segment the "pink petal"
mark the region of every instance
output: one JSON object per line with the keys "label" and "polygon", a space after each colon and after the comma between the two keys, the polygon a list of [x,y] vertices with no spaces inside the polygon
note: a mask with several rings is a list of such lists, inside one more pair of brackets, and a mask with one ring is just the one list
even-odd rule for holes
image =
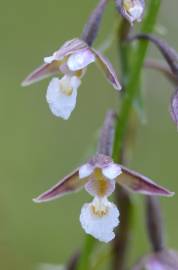
{"label": "pink petal", "polygon": [[89,179],[81,180],[79,179],[78,174],[78,169],[72,173],[64,178],[63,180],[58,182],[58,183],[48,190],[37,197],[38,198],[33,199],[34,202],[39,203],[40,203],[53,200],[65,195],[71,192],[77,191],[81,189],[86,183],[88,180]]}
{"label": "pink petal", "polygon": [[158,185],[154,182],[148,178],[144,176],[121,165],[120,165],[122,170],[122,174],[117,178],[117,182],[122,186],[127,189],[133,192],[140,193],[147,195],[166,196],[172,196],[175,194],[174,193]]}
{"label": "pink petal", "polygon": [[57,52],[56,50],[56,54],[55,57],[60,60],[60,59],[64,58],[64,57],[80,51],[84,49],[88,48],[88,45],[83,41],[77,38],[73,39],[64,43],[64,44]]}

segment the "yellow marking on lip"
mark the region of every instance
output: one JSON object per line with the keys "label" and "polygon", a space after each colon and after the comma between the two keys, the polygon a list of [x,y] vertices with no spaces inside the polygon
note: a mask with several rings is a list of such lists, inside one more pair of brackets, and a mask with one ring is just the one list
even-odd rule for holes
{"label": "yellow marking on lip", "polygon": [[96,207],[92,205],[92,210],[93,214],[99,216],[97,217],[102,217],[107,214],[108,210],[107,207],[104,209],[99,210],[95,208]]}
{"label": "yellow marking on lip", "polygon": [[102,173],[101,169],[97,168],[98,169],[95,169],[94,173],[96,181],[96,189],[98,196],[102,197],[105,196],[106,193],[108,188],[108,183],[106,179],[102,174]]}

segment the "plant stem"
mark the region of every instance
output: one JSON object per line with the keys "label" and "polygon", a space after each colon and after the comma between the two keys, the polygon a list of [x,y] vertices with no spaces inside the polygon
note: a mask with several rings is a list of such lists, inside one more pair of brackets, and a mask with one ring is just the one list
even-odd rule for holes
{"label": "plant stem", "polygon": [[[118,162],[120,158],[119,157],[121,150],[127,126],[130,113],[137,91],[137,89],[144,61],[148,46],[148,42],[147,41],[138,43],[137,49],[135,51],[135,58],[133,62],[132,69],[128,81],[127,85],[125,85],[125,93],[123,97],[123,101],[121,107],[119,117],[119,119],[116,124],[115,137],[113,151],[113,157],[114,161]],[[141,31],[145,33],[148,33],[153,31],[159,9],[161,2],[161,0],[150,0],[148,8],[147,16],[145,18],[142,26]]]}
{"label": "plant stem", "polygon": [[157,198],[149,196],[148,196],[145,198],[146,202],[146,221],[147,229],[150,240],[153,250],[153,251],[158,252],[162,251],[164,248],[163,226],[163,225],[160,206],[159,201]]}
{"label": "plant stem", "polygon": [[[149,42],[139,43],[134,53],[135,57],[133,61],[132,69],[129,70],[128,55],[128,45],[124,44],[123,41],[125,37],[123,39],[123,33],[128,34],[129,30],[125,22],[122,22],[123,32],[121,28],[119,32],[120,34],[119,38],[122,44],[119,47],[121,58],[122,63],[121,64],[123,74],[124,82],[124,88],[125,92],[124,94],[119,116],[116,123],[115,135],[114,139],[113,152],[113,158],[115,162],[122,162],[122,158],[125,133],[128,125],[129,119],[130,114],[134,100],[138,92],[138,88],[143,64],[144,64],[144,59],[146,55],[148,44]],[[120,188],[117,188],[115,193],[116,197],[116,202],[121,214],[121,219],[120,223],[119,230],[113,243],[113,270],[125,270],[126,254],[129,240],[133,210],[129,194],[124,190]],[[141,31],[145,33],[153,31],[159,9],[162,0],[150,0],[148,8],[147,15],[144,20]]]}
{"label": "plant stem", "polygon": [[77,265],[77,270],[88,270],[92,269],[90,267],[90,260],[93,249],[96,243],[96,240],[92,237],[88,235],[85,238],[85,240],[83,248],[81,252],[79,261]]}

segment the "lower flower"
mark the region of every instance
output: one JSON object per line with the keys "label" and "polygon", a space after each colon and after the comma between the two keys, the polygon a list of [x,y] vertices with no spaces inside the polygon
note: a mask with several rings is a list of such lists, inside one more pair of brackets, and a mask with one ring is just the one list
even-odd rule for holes
{"label": "lower flower", "polygon": [[46,202],[60,197],[64,195],[84,188],[90,195],[94,197],[93,201],[84,205],[81,210],[80,219],[81,224],[86,233],[91,235],[100,241],[107,242],[111,241],[115,236],[113,230],[119,223],[119,212],[117,208],[113,203],[109,202],[108,197],[114,192],[116,182],[131,192],[134,192],[152,196],[172,196],[175,194],[156,184],[148,178],[121,165],[114,163],[110,157],[102,154],[98,154],[93,157],[85,164],[81,166],[54,186],[33,200],[37,203]]}

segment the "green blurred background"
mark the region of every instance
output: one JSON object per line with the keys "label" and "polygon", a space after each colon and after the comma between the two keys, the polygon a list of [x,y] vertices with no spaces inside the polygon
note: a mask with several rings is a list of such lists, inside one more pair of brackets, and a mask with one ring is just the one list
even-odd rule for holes
{"label": "green blurred background", "polygon": [[[117,94],[106,82],[94,65],[90,67],[81,87],[80,86],[77,106],[70,119],[66,121],[56,118],[51,114],[45,100],[45,96],[48,80],[39,83],[26,88],[21,88],[20,83],[28,73],[41,63],[44,56],[48,56],[66,40],[79,36],[83,26],[90,12],[97,2],[89,0],[52,0],[24,1],[20,0],[10,1],[1,0],[0,17],[0,67],[1,71],[0,88],[0,121],[1,125],[0,138],[0,161],[1,165],[0,178],[0,269],[7,270],[27,270],[38,269],[38,263],[63,264],[77,248],[81,246],[85,235],[79,224],[79,215],[82,204],[92,199],[84,191],[44,205],[37,205],[32,202],[33,197],[44,191],[67,173],[87,159],[95,150],[98,131],[102,123],[106,110],[111,107],[117,108]],[[177,169],[178,151],[178,133],[170,118],[168,111],[170,97],[173,91],[172,86],[160,74],[147,70],[144,74],[144,98],[147,124],[140,126],[136,135],[134,148],[129,166],[147,175],[176,192],[178,188],[178,173]],[[177,15],[178,5],[177,0],[165,1],[162,5],[158,22],[159,29],[164,30],[164,36],[176,49],[178,40]],[[143,197],[135,195],[134,199],[137,209],[133,234],[131,240],[131,260],[136,259],[149,249],[144,228],[144,219],[142,205]],[[164,218],[166,225],[166,241],[170,247],[178,249],[178,224],[177,211],[178,196],[171,199],[161,199],[161,203],[164,210]],[[101,36],[95,45],[100,45],[104,38],[111,29],[118,16],[111,2],[107,10],[102,26]],[[116,55],[116,43],[107,53],[117,69],[119,65]],[[155,50],[151,50],[150,54],[160,57]]]}

